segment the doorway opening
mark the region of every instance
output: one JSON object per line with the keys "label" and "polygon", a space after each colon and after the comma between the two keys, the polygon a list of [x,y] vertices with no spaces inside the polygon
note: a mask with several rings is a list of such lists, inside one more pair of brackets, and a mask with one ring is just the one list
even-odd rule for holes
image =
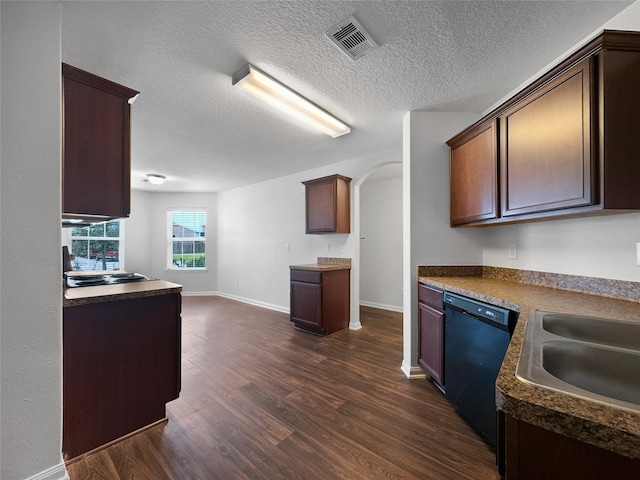
{"label": "doorway opening", "polygon": [[352,267],[352,305],[350,329],[355,330],[362,328],[360,320],[360,305],[402,312],[402,179],[402,161],[389,161],[376,165],[363,174],[354,185],[354,257]]}

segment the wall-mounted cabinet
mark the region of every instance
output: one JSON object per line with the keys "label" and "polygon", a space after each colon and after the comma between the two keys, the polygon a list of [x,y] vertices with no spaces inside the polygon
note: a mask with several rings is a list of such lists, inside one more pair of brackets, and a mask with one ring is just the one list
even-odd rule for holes
{"label": "wall-mounted cabinet", "polygon": [[[447,142],[451,149],[451,224],[469,226],[528,221],[558,217],[570,217],[640,210],[640,190],[636,187],[640,172],[640,137],[636,134],[640,127],[640,32],[604,31],[602,34],[485,117]],[[494,216],[490,206],[501,205]],[[491,145],[499,145],[496,156]]]}
{"label": "wall-mounted cabinet", "polygon": [[597,109],[592,100],[592,89],[596,82],[591,79],[592,66],[596,61],[594,57],[585,59],[504,112],[500,119],[500,130],[501,213],[503,217],[590,205],[596,200],[595,185],[592,181],[596,169],[595,160],[598,154],[591,152],[593,119],[592,111]]}
{"label": "wall-mounted cabinet", "polygon": [[351,179],[337,174],[321,178],[302,182],[305,186],[306,212],[306,234],[335,233],[350,233],[350,185]]}
{"label": "wall-mounted cabinet", "polygon": [[496,218],[498,214],[498,196],[497,192],[498,160],[496,143],[497,139],[497,122],[494,120],[469,130],[463,135],[459,135],[450,145],[451,149],[450,166],[451,178],[450,201],[451,225],[454,226],[476,221]]}
{"label": "wall-mounted cabinet", "polygon": [[63,113],[62,188],[62,206],[63,218],[84,218],[96,220],[127,217],[130,212],[130,106],[129,101],[140,92],[131,89],[66,64],[62,64]]}

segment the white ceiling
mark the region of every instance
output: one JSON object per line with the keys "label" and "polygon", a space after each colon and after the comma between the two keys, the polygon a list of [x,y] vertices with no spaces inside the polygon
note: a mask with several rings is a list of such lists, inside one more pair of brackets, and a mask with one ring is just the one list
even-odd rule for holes
{"label": "white ceiling", "polygon": [[[62,61],[141,91],[132,108],[132,189],[161,191],[214,192],[258,182],[354,158],[380,153],[398,161],[401,150],[402,118],[410,110],[482,112],[629,5],[631,1],[324,1],[202,1],[198,2],[138,1],[119,2],[81,1],[62,2]],[[231,75],[250,62],[349,124],[352,133],[335,139],[298,125],[231,85]],[[353,13],[380,46],[354,63],[325,36],[325,30]],[[168,176],[166,184],[154,187],[143,180],[148,172]]]}

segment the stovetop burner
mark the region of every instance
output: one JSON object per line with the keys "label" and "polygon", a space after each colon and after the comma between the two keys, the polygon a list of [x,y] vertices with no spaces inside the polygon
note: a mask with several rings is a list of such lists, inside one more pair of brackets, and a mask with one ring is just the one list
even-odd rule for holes
{"label": "stovetop burner", "polygon": [[151,280],[149,277],[138,273],[117,273],[115,274],[79,275],[78,276],[68,275],[66,278],[67,287],[73,288],[78,287],[82,287],[117,284]]}

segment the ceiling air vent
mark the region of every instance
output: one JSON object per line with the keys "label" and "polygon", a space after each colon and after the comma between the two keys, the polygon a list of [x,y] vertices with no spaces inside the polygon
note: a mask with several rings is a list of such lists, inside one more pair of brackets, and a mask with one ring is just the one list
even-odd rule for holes
{"label": "ceiling air vent", "polygon": [[353,15],[349,17],[330,28],[326,34],[339,48],[353,60],[357,60],[372,50],[378,47],[378,45],[368,32],[367,33]]}

